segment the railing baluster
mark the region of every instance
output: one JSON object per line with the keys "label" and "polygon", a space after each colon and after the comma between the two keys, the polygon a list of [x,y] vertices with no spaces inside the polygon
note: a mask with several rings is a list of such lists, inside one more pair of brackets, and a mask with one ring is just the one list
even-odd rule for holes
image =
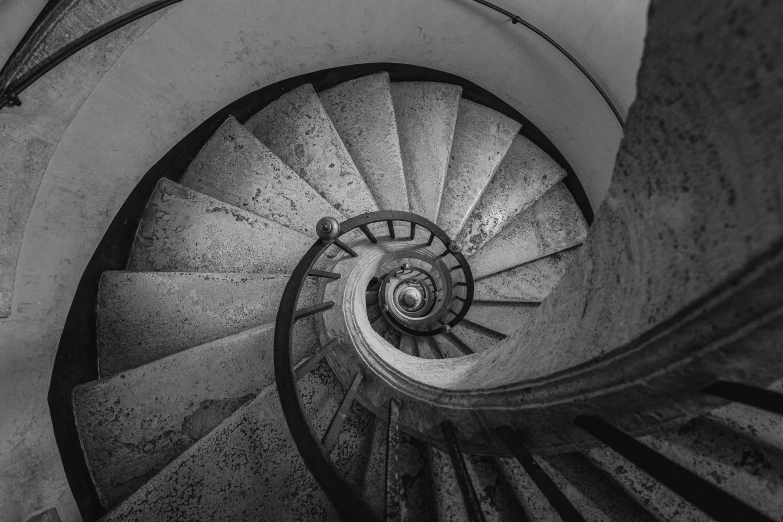
{"label": "railing baluster", "polygon": [[508,427],[501,427],[497,431],[500,438],[514,455],[518,461],[564,522],[584,522],[584,519],[527,450],[522,443],[520,435]]}
{"label": "railing baluster", "polygon": [[358,256],[355,251],[346,245],[341,241],[338,239],[334,239],[333,244],[348,254],[352,257],[358,257]]}
{"label": "railing baluster", "polygon": [[399,417],[399,410],[400,406],[397,400],[391,398],[389,406],[388,429],[386,457],[386,485],[385,508],[384,520],[387,522],[400,522],[402,517],[401,500],[402,490],[399,469],[399,448],[400,444]]}
{"label": "railing baluster", "polygon": [[359,227],[363,233],[367,236],[371,243],[375,244],[377,243],[377,239],[375,237],[369,229],[367,225],[360,225]]}
{"label": "railing baluster", "polygon": [[453,425],[450,421],[442,421],[441,427],[449,454],[464,501],[468,516],[469,522],[485,522],[484,515],[477,494],[468,474],[466,466],[458,443]]}
{"label": "railing baluster", "polygon": [[332,272],[315,269],[311,269],[308,274],[309,276],[325,278],[334,279],[340,279],[342,274],[338,273]]}
{"label": "railing baluster", "polygon": [[416,228],[416,224],[415,222],[411,222],[410,225],[410,236],[409,240],[411,240],[411,241],[415,239]]}
{"label": "railing baluster", "polygon": [[771,519],[683,467],[660,454],[598,417],[592,416],[580,416],[575,419],[575,424],[586,431],[668,488],[719,522],[773,522]]}
{"label": "railing baluster", "polygon": [[337,344],[337,340],[334,339],[322,347],[314,354],[299,363],[294,370],[295,380],[298,381],[308,373],[322,360],[332,351]]}
{"label": "railing baluster", "polygon": [[462,266],[461,265],[457,265],[450,268],[450,271],[454,271],[462,268]]}
{"label": "railing baluster", "polygon": [[447,248],[443,253],[437,256],[438,259],[444,258],[445,257],[450,254],[451,254],[451,251]]}
{"label": "railing baluster", "polygon": [[431,232],[430,236],[426,244],[427,247],[431,246],[433,242],[435,237],[435,233],[433,232]]}
{"label": "railing baluster", "polygon": [[770,412],[776,414],[783,415],[783,394],[769,390],[740,383],[724,381],[718,381],[704,388],[702,392]]}
{"label": "railing baluster", "polygon": [[457,286],[466,286],[468,285],[464,282],[457,282],[453,285],[456,287]]}
{"label": "railing baluster", "polygon": [[456,296],[455,294],[454,299],[458,300],[462,302],[466,302],[466,299],[460,296]]}
{"label": "railing baluster", "polygon": [[328,428],[322,440],[323,445],[327,454],[331,452],[336,442],[345,420],[358,391],[359,386],[362,380],[363,376],[361,372],[357,372],[337,411],[332,419]]}
{"label": "railing baluster", "polygon": [[335,303],[332,301],[328,301],[323,303],[299,309],[295,311],[294,318],[294,322],[304,318],[327,310],[333,307]]}
{"label": "railing baluster", "polygon": [[387,220],[387,224],[389,232],[389,234],[391,239],[395,239],[395,233],[394,224],[392,220]]}

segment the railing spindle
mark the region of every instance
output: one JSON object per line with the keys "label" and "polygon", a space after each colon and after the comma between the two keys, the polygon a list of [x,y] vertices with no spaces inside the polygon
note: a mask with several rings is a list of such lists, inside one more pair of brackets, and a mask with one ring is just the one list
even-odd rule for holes
{"label": "railing spindle", "polygon": [[304,318],[327,310],[333,307],[335,303],[332,301],[328,301],[323,303],[299,309],[295,311],[294,318],[294,322]]}
{"label": "railing spindle", "polygon": [[338,437],[351,406],[357,394],[359,386],[362,380],[363,376],[361,372],[357,372],[337,411],[332,419],[328,428],[322,440],[323,445],[327,454],[330,453],[337,441]]}
{"label": "railing spindle", "polygon": [[769,390],[740,383],[724,381],[718,381],[702,389],[702,392],[753,407],[776,414],[783,415],[783,394]]}
{"label": "railing spindle", "polygon": [[352,257],[358,257],[358,256],[355,251],[346,245],[341,241],[338,239],[334,239],[333,244],[348,254]]}
{"label": "railing spindle", "polygon": [[375,237],[369,229],[367,225],[360,225],[359,227],[362,232],[367,236],[371,243],[375,244],[377,243],[377,239]]}
{"label": "railing spindle", "polygon": [[322,360],[332,351],[337,344],[337,340],[334,339],[322,347],[314,354],[299,363],[294,370],[295,380],[298,381],[308,373]]}
{"label": "railing spindle", "polygon": [[462,453],[460,450],[453,424],[449,421],[442,421],[441,427],[449,454],[463,498],[467,512],[469,522],[485,522],[485,518],[476,491],[468,474]]}
{"label": "railing spindle", "polygon": [[394,224],[392,220],[388,220],[387,223],[388,228],[390,237],[391,239],[395,239],[395,233]]}
{"label": "railing spindle", "polygon": [[333,279],[341,279],[341,274],[339,273],[326,271],[315,269],[311,269],[308,274],[309,276]]}

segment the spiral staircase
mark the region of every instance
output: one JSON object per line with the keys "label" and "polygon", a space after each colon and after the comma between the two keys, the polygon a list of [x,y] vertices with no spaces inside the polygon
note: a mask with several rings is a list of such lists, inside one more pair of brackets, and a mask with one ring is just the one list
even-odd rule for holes
{"label": "spiral staircase", "polygon": [[406,368],[459,379],[460,363],[480,357],[531,322],[541,302],[552,292],[589,233],[587,221],[563,182],[567,172],[520,133],[521,124],[487,107],[464,99],[458,86],[429,82],[390,83],[387,73],[355,79],[318,93],[308,84],[286,93],[243,123],[230,116],[212,136],[178,182],[161,179],[147,205],[125,270],[102,274],[97,313],[99,380],[75,388],[73,405],[81,445],[107,521],[244,520],[529,520],[534,521],[783,520],[783,454],[777,417],[760,409],[734,403],[673,427],[661,426],[634,440],[596,417],[578,417],[577,426],[592,437],[592,444],[548,445],[501,424],[487,427],[483,435],[468,434],[461,416],[445,417],[442,409],[406,399],[422,386],[406,376]]}

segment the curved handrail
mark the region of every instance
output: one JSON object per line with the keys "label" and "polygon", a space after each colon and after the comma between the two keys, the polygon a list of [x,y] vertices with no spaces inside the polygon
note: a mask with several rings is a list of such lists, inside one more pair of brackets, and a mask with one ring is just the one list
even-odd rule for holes
{"label": "curved handrail", "polygon": [[[335,241],[348,232],[375,222],[404,221],[418,224],[426,228],[446,246],[449,253],[467,266],[467,262],[460,252],[451,251],[452,241],[445,232],[432,222],[416,214],[399,211],[381,211],[356,216],[340,223],[337,237],[330,239],[318,239],[305,254],[295,268],[282,294],[275,325],[274,352],[275,379],[282,410],[294,442],[304,462],[342,519],[346,521],[375,521],[379,520],[368,504],[355,492],[332,462],[305,415],[296,385],[296,378],[291,357],[291,351],[298,299],[305,282],[323,253],[332,245],[340,245]],[[466,300],[460,313],[447,324],[454,326],[466,315],[472,300],[473,291],[472,284],[467,287],[470,300]],[[472,282],[468,267],[466,277]],[[422,331],[417,335],[427,335]]]}
{"label": "curved handrail", "polygon": [[0,94],[0,109],[6,106],[20,106],[21,102],[18,95],[45,74],[70,57],[101,38],[147,15],[174,4],[181,2],[183,0],[159,0],[125,14],[90,31],[69,43],[37,64],[20,78],[10,83]]}
{"label": "curved handrail", "polygon": [[625,123],[617,108],[604,90],[587,70],[566,50],[554,40],[545,33],[519,16],[490,2],[483,0],[473,0],[510,18],[513,24],[520,24],[534,32],[554,47],[574,64],[593,85],[599,92],[611,109],[619,123],[621,128],[625,129]]}

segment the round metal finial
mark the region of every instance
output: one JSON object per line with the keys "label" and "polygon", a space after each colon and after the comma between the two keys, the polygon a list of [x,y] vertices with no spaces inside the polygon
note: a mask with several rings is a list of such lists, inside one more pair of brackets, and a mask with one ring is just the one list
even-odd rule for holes
{"label": "round metal finial", "polygon": [[410,264],[406,262],[402,265],[402,269],[406,271],[410,270]]}
{"label": "round metal finial", "polygon": [[451,326],[447,324],[444,324],[441,329],[443,334],[448,334],[451,330]]}
{"label": "round metal finial", "polygon": [[334,217],[324,217],[319,220],[316,226],[316,230],[318,237],[324,240],[331,240],[336,238],[339,234],[339,230],[340,228],[339,223]]}
{"label": "round metal finial", "polygon": [[462,251],[462,247],[459,243],[455,242],[451,242],[449,245],[449,250],[454,253],[458,253]]}
{"label": "round metal finial", "polygon": [[385,304],[381,306],[382,311],[383,311],[388,313],[390,310],[389,306],[386,304]]}

